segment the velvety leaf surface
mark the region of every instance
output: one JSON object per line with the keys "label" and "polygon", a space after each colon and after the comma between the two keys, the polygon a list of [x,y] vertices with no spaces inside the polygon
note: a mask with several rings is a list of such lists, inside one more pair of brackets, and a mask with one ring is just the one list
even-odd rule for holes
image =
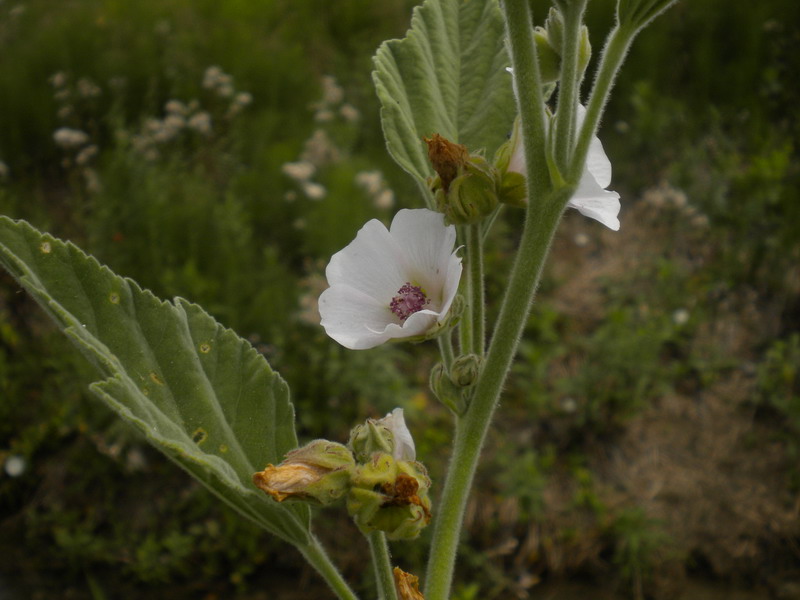
{"label": "velvety leaf surface", "polygon": [[509,133],[516,113],[510,75],[505,69],[509,64],[504,42],[504,24],[497,0],[429,0],[415,9],[410,29],[404,39],[384,41],[374,58],[375,69],[373,77],[381,104],[381,118],[389,152],[404,169],[421,181],[432,174],[423,138],[438,133],[452,141],[466,145],[471,152],[482,150],[489,160]]}
{"label": "velvety leaf surface", "polygon": [[122,418],[140,430],[150,442],[241,513],[287,541],[301,545],[308,544],[309,515],[306,506],[277,504],[252,485],[251,474],[282,460],[284,453],[297,446],[293,409],[286,383],[250,344],[222,326],[199,307],[179,298],[165,303],[129,279],[119,277],[75,246],[38,231],[25,222],[0,217],[0,261],[58,324],[83,354],[99,369],[105,379],[91,385],[91,390]]}

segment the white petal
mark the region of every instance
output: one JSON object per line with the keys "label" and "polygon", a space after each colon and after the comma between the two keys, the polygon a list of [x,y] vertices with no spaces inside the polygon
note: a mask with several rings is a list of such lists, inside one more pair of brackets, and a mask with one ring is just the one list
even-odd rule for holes
{"label": "white petal", "polygon": [[603,189],[589,172],[585,171],[577,190],[568,204],[586,216],[597,220],[614,231],[619,230],[620,226],[618,215],[620,208],[619,193]]}
{"label": "white petal", "polygon": [[461,258],[454,252],[450,257],[448,262],[446,275],[442,292],[442,303],[439,310],[440,314],[440,322],[447,313],[457,293],[462,272]]}
{"label": "white petal", "polygon": [[[597,136],[593,136],[589,148],[585,167],[593,176],[601,188],[607,188],[611,182],[612,168],[611,163],[603,148],[601,141]],[[586,111],[584,105],[578,104],[576,111],[576,127],[580,128],[584,122]]]}
{"label": "white petal", "polygon": [[426,209],[403,209],[397,213],[391,224],[390,233],[400,250],[406,256],[406,272],[408,277],[424,287],[427,295],[439,306],[446,271],[456,240],[456,231],[454,226],[445,226],[443,214]]}
{"label": "white petal", "polygon": [[601,141],[595,136],[591,141],[587,155],[587,159],[585,167],[594,178],[601,188],[606,188],[611,184],[612,170],[612,166],[610,161],[603,148]]}
{"label": "white petal", "polygon": [[376,347],[393,337],[387,328],[394,316],[386,304],[380,302],[366,293],[344,284],[339,284],[326,289],[319,298],[319,309],[322,325],[329,336],[342,345],[350,349],[366,349]]}
{"label": "white petal", "polygon": [[385,426],[392,432],[394,443],[393,457],[397,460],[408,461],[414,461],[416,456],[415,451],[415,445],[411,434],[406,425],[402,408],[396,408],[391,412],[378,422]]}
{"label": "white petal", "polygon": [[384,225],[377,220],[371,220],[362,227],[353,241],[342,250],[333,255],[326,269],[326,276],[330,286],[344,284],[356,289],[387,305],[407,279],[407,275],[404,271],[404,256]]}

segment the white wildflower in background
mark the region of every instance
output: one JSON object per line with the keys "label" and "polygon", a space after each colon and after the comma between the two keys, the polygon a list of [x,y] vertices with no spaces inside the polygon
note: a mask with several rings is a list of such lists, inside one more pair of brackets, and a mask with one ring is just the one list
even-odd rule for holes
{"label": "white wildflower in background", "polygon": [[202,82],[202,87],[209,89],[217,87],[225,74],[220,67],[214,65],[209,67],[205,70]]}
{"label": "white wildflower in background", "polygon": [[394,444],[393,457],[399,461],[416,461],[415,445],[411,434],[405,422],[404,416],[404,412],[402,408],[395,408],[392,412],[376,422],[376,425],[386,427],[392,434]]}
{"label": "white wildflower in background", "polygon": [[175,115],[179,116],[184,117],[189,113],[189,109],[184,103],[176,99],[172,99],[165,103],[165,111],[170,115]]}
{"label": "white wildflower in background", "polygon": [[383,187],[383,181],[382,172],[375,170],[371,171],[362,171],[357,173],[355,177],[356,183],[366,191],[369,195],[373,196],[379,193]]}
{"label": "white wildflower in background", "polygon": [[372,198],[374,207],[384,210],[390,209],[394,204],[394,194],[392,190],[388,188],[380,171],[375,170],[373,171],[362,171],[356,174],[355,179],[357,185],[363,189]]}
{"label": "white wildflower in background", "polygon": [[75,159],[76,165],[83,166],[87,164],[97,155],[98,151],[98,145],[93,144],[82,149],[77,155]]}
{"label": "white wildflower in background", "polygon": [[7,164],[3,161],[0,161],[0,180],[5,179],[8,177],[9,173],[9,168]]}
{"label": "white wildflower in background", "polygon": [[316,112],[314,116],[315,121],[323,123],[332,121],[335,115],[331,110],[323,109]]}
{"label": "white wildflower in background", "polygon": [[316,168],[312,163],[304,161],[300,161],[296,162],[292,162],[283,164],[281,169],[284,174],[297,181],[301,182],[309,180],[314,175]]}
{"label": "white wildflower in background", "polygon": [[84,98],[92,98],[100,96],[102,92],[100,87],[95,84],[94,82],[87,78],[81,78],[77,83],[77,90],[79,95]]}
{"label": "white wildflower in background", "polygon": [[53,135],[53,138],[57,145],[65,149],[75,149],[87,143],[90,140],[88,134],[80,130],[63,127],[56,130]]}
{"label": "white wildflower in background", "polygon": [[330,105],[335,105],[341,103],[344,97],[344,91],[338,84],[335,77],[328,75],[322,77],[323,99],[323,103]]}
{"label": "white wildflower in background", "polygon": [[327,195],[327,191],[325,187],[318,183],[308,181],[303,183],[302,189],[304,194],[310,199],[315,200],[319,200],[323,199]]}
{"label": "white wildflower in background", "polygon": [[210,135],[212,131],[212,122],[211,115],[205,111],[201,111],[192,115],[187,122],[188,127],[204,135]]}
{"label": "white wildflower in background", "polygon": [[[590,144],[585,166],[577,188],[567,205],[576,209],[584,215],[600,222],[613,230],[619,230],[620,226],[618,215],[620,208],[619,194],[613,191],[605,190],[611,181],[612,167],[599,139],[595,135]],[[516,136],[516,145],[513,150],[509,165],[508,170],[525,175],[526,171],[524,150],[520,134]],[[585,114],[585,108],[578,104],[577,113],[577,127],[581,127]]]}
{"label": "white wildflower in background", "polygon": [[352,123],[358,121],[360,118],[360,113],[355,107],[350,104],[343,104],[339,110],[339,114],[347,121]]}
{"label": "white wildflower in background", "polygon": [[579,247],[585,247],[589,244],[590,240],[589,236],[582,232],[578,232],[574,237],[574,243]]}
{"label": "white wildflower in background", "polygon": [[17,455],[10,455],[5,459],[4,469],[7,475],[11,477],[17,477],[23,474],[27,468],[27,464],[23,456]]}
{"label": "white wildflower in background", "polygon": [[690,315],[689,311],[684,308],[680,308],[673,312],[672,319],[674,324],[680,326],[685,325],[689,321]]}
{"label": "white wildflower in background", "polygon": [[54,88],[58,89],[63,87],[66,85],[68,77],[66,73],[62,71],[58,71],[50,77],[49,81]]}
{"label": "white wildflower in background", "polygon": [[461,260],[454,250],[456,235],[455,227],[445,225],[443,215],[426,209],[403,209],[396,214],[389,230],[378,220],[371,220],[359,231],[354,241],[331,258],[326,270],[326,276],[330,287],[320,296],[319,305],[322,325],[330,337],[349,349],[365,349],[377,346],[391,339],[424,336],[443,322],[456,295],[462,269]]}
{"label": "white wildflower in background", "polygon": [[83,171],[86,188],[89,193],[96,194],[102,192],[103,188],[102,183],[98,174],[94,169],[88,168]]}
{"label": "white wildflower in background", "polygon": [[395,199],[393,191],[390,189],[384,189],[373,198],[373,203],[376,208],[383,210],[388,210],[392,208],[395,203]]}
{"label": "white wildflower in background", "polygon": [[306,142],[303,153],[301,155],[301,160],[309,162],[319,167],[340,161],[341,153],[324,130],[318,128]]}

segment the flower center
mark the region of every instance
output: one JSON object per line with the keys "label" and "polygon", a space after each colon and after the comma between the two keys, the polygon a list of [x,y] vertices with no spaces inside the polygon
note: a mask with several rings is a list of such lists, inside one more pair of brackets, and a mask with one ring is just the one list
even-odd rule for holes
{"label": "flower center", "polygon": [[393,297],[389,306],[391,311],[400,318],[402,323],[411,315],[423,309],[425,305],[431,302],[419,286],[413,286],[410,282],[406,282],[398,291],[396,296]]}

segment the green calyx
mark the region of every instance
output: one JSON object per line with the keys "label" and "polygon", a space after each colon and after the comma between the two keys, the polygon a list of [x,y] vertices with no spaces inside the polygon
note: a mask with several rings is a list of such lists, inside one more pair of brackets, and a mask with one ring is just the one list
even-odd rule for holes
{"label": "green calyx", "polygon": [[439,176],[435,177],[431,183],[431,188],[434,194],[437,210],[445,215],[448,224],[472,224],[480,222],[492,212],[498,203],[497,191],[498,173],[490,163],[480,156],[470,156],[468,160],[459,168],[457,176],[451,181],[446,189]]}
{"label": "green calyx", "polygon": [[430,509],[431,504],[428,493],[431,483],[423,464],[413,461],[397,461],[389,454],[377,452],[365,463],[357,467],[352,482],[352,487],[347,498],[347,510],[361,531],[366,534],[376,530],[385,532],[390,540],[414,539],[430,521],[431,516]]}

